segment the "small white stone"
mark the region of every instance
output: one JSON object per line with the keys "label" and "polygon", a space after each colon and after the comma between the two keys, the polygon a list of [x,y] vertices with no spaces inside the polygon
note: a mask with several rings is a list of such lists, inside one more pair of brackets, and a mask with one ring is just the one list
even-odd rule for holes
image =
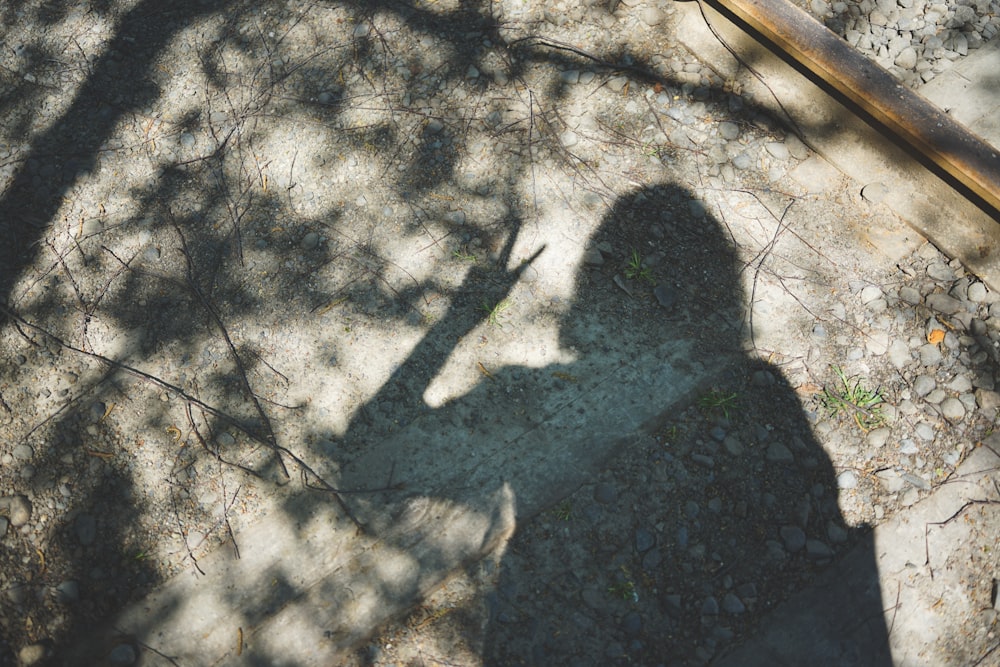
{"label": "small white stone", "polygon": [[658,7],[645,7],[640,13],[640,19],[649,26],[655,26],[661,24],[665,17],[663,13]]}
{"label": "small white stone", "polygon": [[857,485],[857,476],[852,470],[846,470],[838,475],[837,480],[838,488],[843,489],[854,489]]}

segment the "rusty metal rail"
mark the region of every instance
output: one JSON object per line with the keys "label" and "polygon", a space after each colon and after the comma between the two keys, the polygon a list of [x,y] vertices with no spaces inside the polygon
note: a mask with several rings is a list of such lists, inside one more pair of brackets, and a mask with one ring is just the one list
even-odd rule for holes
{"label": "rusty metal rail", "polygon": [[737,18],[795,61],[863,110],[899,138],[971,191],[993,210],[994,217],[1000,214],[1000,152],[918,94],[903,85],[885,70],[854,50],[850,45],[806,13],[786,0],[705,0],[714,7]]}

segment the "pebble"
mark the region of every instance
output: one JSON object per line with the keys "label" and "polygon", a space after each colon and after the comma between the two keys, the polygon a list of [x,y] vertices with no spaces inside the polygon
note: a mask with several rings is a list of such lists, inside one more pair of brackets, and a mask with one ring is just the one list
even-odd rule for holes
{"label": "pebble", "polygon": [[715,463],[714,459],[710,456],[702,454],[697,453],[693,453],[691,456],[692,461],[693,461],[704,468],[710,469],[715,467]]}
{"label": "pebble", "polygon": [[14,458],[22,461],[29,460],[35,455],[32,447],[26,444],[18,444],[13,449],[12,453]]}
{"label": "pebble", "polygon": [[882,290],[876,285],[868,285],[862,289],[860,294],[861,302],[867,305],[878,299],[882,298],[883,294]]}
{"label": "pebble", "polygon": [[739,126],[735,123],[726,121],[719,124],[718,130],[721,137],[726,140],[730,141],[738,139],[740,132]]}
{"label": "pebble", "polygon": [[720,606],[718,601],[715,597],[709,596],[703,600],[700,610],[702,616],[715,616],[719,614],[720,610]]}
{"label": "pebble", "polygon": [[111,652],[108,657],[110,664],[114,667],[128,667],[134,664],[137,658],[137,654],[135,648],[130,644],[118,644]]}
{"label": "pebble", "polygon": [[904,302],[911,305],[917,305],[921,303],[922,299],[920,292],[917,288],[907,285],[899,289],[899,298]]}
{"label": "pebble", "polygon": [[731,615],[738,615],[746,612],[746,607],[742,600],[736,595],[732,593],[728,593],[723,597],[722,606],[722,610]]}
{"label": "pebble", "polygon": [[675,618],[680,617],[683,611],[681,595],[676,594],[664,594],[661,598],[661,603],[668,615]]}
{"label": "pebble", "polygon": [[628,636],[635,637],[642,633],[643,625],[643,620],[641,615],[637,611],[633,611],[626,614],[623,618],[621,624],[622,631]]}
{"label": "pebble", "polygon": [[[653,293],[659,305],[665,309],[670,310],[677,304],[677,292],[669,287],[665,284],[660,284],[654,288]],[[603,264],[603,257],[601,260]]]}
{"label": "pebble", "polygon": [[51,656],[51,649],[46,643],[36,643],[22,647],[18,653],[19,664],[23,667],[34,667],[43,664],[44,661]]}
{"label": "pebble", "polygon": [[766,457],[768,461],[776,463],[790,463],[794,461],[794,457],[789,448],[782,444],[778,443],[773,443],[768,446]]}
{"label": "pebble", "polygon": [[581,595],[583,602],[591,609],[601,609],[606,607],[607,602],[606,593],[593,588],[586,588],[582,591]]}
{"label": "pebble", "polygon": [[928,343],[921,346],[918,351],[921,364],[925,367],[935,366],[941,363],[943,356],[940,350],[936,345]]}
{"label": "pebble", "polygon": [[926,272],[928,276],[937,281],[947,283],[956,279],[955,271],[947,264],[942,262],[933,262],[927,267]]}
{"label": "pebble", "polygon": [[460,226],[466,224],[466,213],[462,210],[456,210],[445,213],[443,217],[445,221],[452,225]]}
{"label": "pebble", "polygon": [[958,375],[948,385],[949,390],[959,393],[967,393],[973,390],[972,381],[966,375]]}
{"label": "pebble", "polygon": [[312,250],[318,247],[320,243],[320,237],[318,233],[314,232],[309,232],[302,238],[302,247],[307,250]]}
{"label": "pebble", "polygon": [[594,499],[601,504],[609,505],[615,503],[617,500],[617,491],[610,483],[602,482],[595,487],[594,495]]}
{"label": "pebble", "polygon": [[917,62],[917,54],[914,48],[908,46],[901,51],[894,61],[894,64],[903,69],[911,69],[915,67]]}
{"label": "pebble", "polygon": [[912,360],[912,356],[910,348],[904,341],[894,340],[889,346],[887,351],[889,360],[896,369],[904,369]]}
{"label": "pebble", "polygon": [[640,19],[649,26],[656,26],[661,24],[665,18],[663,11],[657,7],[653,6],[647,6],[642,9],[639,14]]}
{"label": "pebble", "polygon": [[888,441],[891,431],[888,427],[883,427],[874,429],[868,433],[866,440],[871,447],[875,449],[880,449],[885,446]]}
{"label": "pebble", "polygon": [[975,395],[976,403],[980,410],[990,415],[1000,408],[1000,393],[993,391],[980,388],[975,390]]}
{"label": "pebble", "polygon": [[784,143],[776,142],[770,142],[765,144],[765,148],[771,156],[778,160],[785,161],[789,159],[790,155],[788,149]]}
{"label": "pebble", "polygon": [[933,441],[935,437],[934,430],[932,426],[926,423],[919,423],[914,429],[914,433],[921,439],[925,441]]}
{"label": "pebble", "polygon": [[621,93],[630,80],[624,76],[615,76],[608,80],[606,85],[612,92]]}
{"label": "pebble", "polygon": [[919,376],[913,381],[912,390],[918,397],[923,397],[927,395],[936,388],[936,382],[933,377],[925,374]]}
{"label": "pebble", "polygon": [[727,453],[732,456],[740,456],[744,451],[743,445],[734,436],[727,436],[723,441],[723,446]]}
{"label": "pebble", "polygon": [[31,517],[32,511],[32,504],[24,495],[17,495],[0,498],[0,513],[5,513],[12,527],[18,528],[27,524]]}
{"label": "pebble", "polygon": [[975,303],[982,303],[986,301],[988,294],[985,285],[980,282],[974,282],[968,286],[967,296],[968,300]]}
{"label": "pebble", "polygon": [[825,543],[819,540],[811,539],[806,541],[806,553],[809,558],[815,560],[820,560],[832,558],[834,554],[833,550]]}
{"label": "pebble", "polygon": [[636,529],[634,539],[636,551],[640,553],[644,553],[650,549],[655,545],[655,537],[653,533],[646,529],[641,527]]}
{"label": "pebble", "polygon": [[803,530],[797,526],[782,526],[779,531],[783,545],[788,552],[795,553],[801,550],[806,546],[806,536]]}
{"label": "pebble", "polygon": [[934,293],[926,297],[925,302],[928,307],[935,311],[948,315],[952,315],[958,312],[962,309],[962,305],[960,301],[944,293]]}
{"label": "pebble", "polygon": [[732,158],[732,166],[741,171],[748,169],[753,166],[753,160],[745,151]]}
{"label": "pebble", "polygon": [[663,557],[661,551],[656,548],[652,548],[643,556],[642,563],[642,568],[648,572],[653,572],[662,563]]}
{"label": "pebble", "polygon": [[[582,258],[584,263],[589,266],[602,266],[605,260],[603,255],[599,249],[593,247],[585,250]],[[666,286],[660,285],[654,290],[654,294],[656,294],[658,290]],[[661,298],[657,295],[658,300]],[[663,305],[662,300],[660,305]]]}
{"label": "pebble", "polygon": [[950,397],[943,400],[940,405],[943,416],[951,422],[959,422],[963,420],[966,414],[966,410],[964,404],[958,398]]}
{"label": "pebble", "polygon": [[920,500],[919,491],[913,487],[909,487],[900,497],[900,506],[907,507],[911,506]]}
{"label": "pebble", "polygon": [[918,476],[908,472],[901,475],[901,480],[910,484],[915,488],[927,491],[931,490],[931,486],[929,482]]}
{"label": "pebble", "polygon": [[830,541],[837,544],[842,544],[846,542],[848,537],[848,533],[847,530],[831,521],[827,526],[827,536]]}
{"label": "pebble", "polygon": [[16,605],[22,604],[27,600],[29,593],[29,588],[27,584],[20,582],[14,582],[7,587],[5,593],[9,601]]}
{"label": "pebble", "polygon": [[856,488],[858,481],[857,476],[852,470],[847,470],[840,473],[837,478],[837,484],[839,489],[851,489]]}

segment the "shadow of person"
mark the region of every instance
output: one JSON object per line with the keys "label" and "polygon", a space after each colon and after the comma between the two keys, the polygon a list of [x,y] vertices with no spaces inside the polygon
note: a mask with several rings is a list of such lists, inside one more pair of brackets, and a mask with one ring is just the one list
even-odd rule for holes
{"label": "shadow of person", "polygon": [[[891,664],[872,543],[866,529],[848,529],[840,515],[833,466],[812,435],[803,407],[779,370],[744,353],[745,310],[738,247],[683,187],[668,184],[639,189],[620,198],[601,223],[573,272],[571,295],[564,299],[545,290],[545,273],[556,269],[538,259],[562,255],[564,248],[533,249],[510,228],[499,263],[470,271],[447,311],[365,408],[377,414],[386,402],[397,420],[372,428],[356,417],[342,441],[361,453],[340,467],[342,489],[391,488],[387,494],[345,495],[354,513],[380,541],[378,556],[353,567],[360,572],[379,571],[376,583],[339,578],[324,589],[322,598],[386,613],[419,602],[447,574],[498,549],[520,527],[502,558],[481,650],[485,664],[650,664],[793,665]],[[521,305],[503,333],[489,327],[479,303],[496,304],[511,297]],[[362,638],[362,622],[338,636]],[[535,286],[524,285],[531,270],[542,274]],[[465,384],[449,385],[448,376],[466,377]],[[533,326],[548,316],[550,328]]]}
{"label": "shadow of person", "polygon": [[[517,500],[517,530],[502,560],[495,590],[488,597],[488,619],[482,653],[487,665],[717,664],[722,665],[892,665],[870,530],[846,528],[839,511],[834,467],[813,437],[803,407],[779,369],[742,354],[745,304],[737,250],[720,225],[694,203],[692,193],[672,184],[636,190],[618,200],[590,241],[604,256],[578,268],[574,302],[560,320],[560,346],[574,350],[575,361],[558,371],[563,377],[588,378],[595,368],[631,368],[635,373],[603,377],[605,391],[579,415],[588,434],[573,464],[534,462],[548,477],[547,494],[537,493],[533,476],[504,476]],[[547,368],[535,373],[530,392],[550,393]],[[561,426],[539,419],[556,441]],[[619,408],[634,414],[628,423],[615,420]],[[523,368],[516,381],[524,387]]]}

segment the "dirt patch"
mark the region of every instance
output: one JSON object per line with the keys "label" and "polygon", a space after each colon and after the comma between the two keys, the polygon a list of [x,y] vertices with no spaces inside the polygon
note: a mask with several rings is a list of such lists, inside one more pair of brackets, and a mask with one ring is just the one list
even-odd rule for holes
{"label": "dirt patch", "polygon": [[[648,659],[669,649],[702,661],[748,632],[761,614],[896,510],[902,488],[878,497],[877,471],[905,467],[932,486],[956,466],[994,415],[973,406],[951,423],[920,402],[911,414],[898,409],[917,374],[915,351],[901,368],[887,361],[888,339],[921,337],[932,313],[923,297],[952,288],[961,270],[932,284],[918,280],[940,256],[906,255],[917,243],[892,217],[836,183],[819,193],[789,175],[811,156],[802,143],[673,41],[671,4],[611,15],[604,6],[542,7],[515,3],[351,3],[125,2],[20,4],[3,9],[14,51],[3,63],[11,94],[1,99],[3,248],[0,416],[5,441],[0,482],[7,522],[0,574],[7,661],[34,664],[166,582],[200,575],[210,558],[239,557],[243,532],[269,518],[305,535],[302,497],[377,541],[417,501],[445,504],[493,521],[512,488],[521,527],[502,562],[464,590],[490,613],[430,611],[410,629],[474,660]],[[821,420],[812,395],[837,384],[832,365],[882,391],[888,437],[878,443],[849,414]],[[309,587],[277,564],[270,589],[243,582],[257,596],[242,625],[220,628],[232,660],[266,645],[252,630]],[[126,632],[103,647],[102,660],[178,660],[175,650]],[[954,335],[934,369],[993,372],[971,343]],[[440,583],[408,570],[402,579],[376,581],[383,599],[407,604]],[[916,467],[891,447],[921,420],[937,434]],[[872,229],[889,229],[908,251],[889,255],[859,244]],[[215,661],[206,645],[184,647],[191,665]],[[316,645],[333,642],[332,620],[317,618]],[[858,495],[845,497],[842,472],[856,471]],[[182,600],[155,623],[183,622]],[[383,637],[363,659],[391,658]],[[256,660],[293,650],[278,638]],[[987,320],[991,301],[983,296],[970,311]],[[918,281],[916,305],[901,296],[907,281]],[[878,286],[885,309],[872,307],[867,286]],[[328,577],[339,596],[355,581]],[[462,619],[449,631],[434,621]]]}

